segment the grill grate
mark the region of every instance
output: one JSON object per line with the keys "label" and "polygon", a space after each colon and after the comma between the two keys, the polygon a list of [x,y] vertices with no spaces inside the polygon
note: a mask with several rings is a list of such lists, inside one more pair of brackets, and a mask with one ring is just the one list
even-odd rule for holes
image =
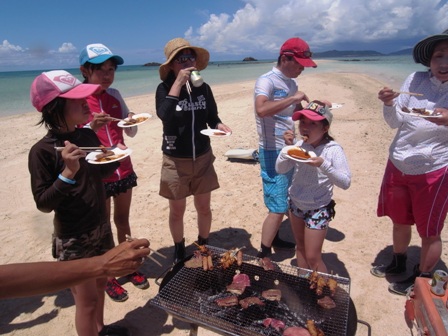
{"label": "grill grate", "polygon": [[[164,285],[163,283],[157,296],[150,303],[162,309],[173,315],[216,332],[227,335],[281,335],[281,333],[272,327],[263,326],[263,320],[269,317],[283,321],[287,327],[294,326],[306,327],[306,320],[313,320],[318,328],[322,329],[325,335],[346,336],[350,299],[349,295],[350,283],[348,278],[325,274],[325,276],[337,280],[338,288],[333,298],[336,304],[336,308],[330,309],[321,308],[317,303],[317,296],[314,290],[310,289],[308,280],[299,276],[300,268],[273,262],[275,266],[275,271],[265,271],[258,263],[259,259],[248,255],[243,255],[243,265],[239,266],[233,265],[225,270],[216,267],[211,271],[204,271],[200,268],[191,268],[181,267]],[[282,293],[282,298],[280,302],[265,301],[265,306],[254,305],[242,310],[241,306],[227,307],[220,307],[213,301],[217,298],[228,296],[226,288],[232,281],[233,277],[238,271],[250,277],[251,285],[240,295],[239,299],[251,296],[261,297],[261,291],[268,289],[280,289]],[[207,246],[215,256],[227,251],[216,247]],[[328,288],[324,287],[323,295],[330,295]]]}

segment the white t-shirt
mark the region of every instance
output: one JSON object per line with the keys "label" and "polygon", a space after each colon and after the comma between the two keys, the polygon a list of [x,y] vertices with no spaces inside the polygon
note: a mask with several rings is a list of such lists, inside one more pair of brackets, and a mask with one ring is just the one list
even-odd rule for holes
{"label": "white t-shirt", "polygon": [[[261,118],[255,113],[256,124],[259,137],[259,147],[268,150],[281,150],[285,144],[283,137],[284,131],[289,130],[294,131],[294,123],[291,117],[295,108],[295,103],[275,115]],[[255,85],[254,101],[258,95],[263,95],[272,101],[278,101],[294,95],[298,90],[298,86],[295,80],[287,77],[275,67],[272,70],[258,78]]]}

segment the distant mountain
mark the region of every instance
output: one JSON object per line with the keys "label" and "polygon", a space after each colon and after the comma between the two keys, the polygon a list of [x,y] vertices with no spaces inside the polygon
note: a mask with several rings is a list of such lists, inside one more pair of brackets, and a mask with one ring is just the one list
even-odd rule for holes
{"label": "distant mountain", "polygon": [[352,57],[358,57],[381,56],[389,56],[404,55],[408,55],[412,54],[412,48],[408,48],[410,49],[406,49],[394,52],[388,54],[384,54],[373,50],[369,50],[355,51],[354,50],[346,51],[333,50],[322,52],[317,52],[313,53],[313,56],[319,58]]}

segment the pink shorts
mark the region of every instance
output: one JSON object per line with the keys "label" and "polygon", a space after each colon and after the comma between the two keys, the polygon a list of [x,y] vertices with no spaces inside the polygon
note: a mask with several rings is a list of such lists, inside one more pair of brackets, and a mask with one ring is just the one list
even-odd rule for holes
{"label": "pink shorts", "polygon": [[438,236],[442,231],[447,214],[448,208],[448,166],[426,174],[418,175],[406,175],[401,172],[388,160],[382,183],[378,203],[377,213],[378,217],[387,216],[396,224],[409,225],[416,224],[418,233],[422,237]]}

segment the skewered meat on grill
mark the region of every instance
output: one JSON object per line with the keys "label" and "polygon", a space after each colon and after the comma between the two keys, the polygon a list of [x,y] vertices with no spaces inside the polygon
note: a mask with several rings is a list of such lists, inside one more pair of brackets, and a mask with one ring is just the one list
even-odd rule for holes
{"label": "skewered meat on grill", "polygon": [[327,309],[331,309],[336,307],[336,305],[334,301],[331,297],[327,296],[323,296],[325,297],[318,299],[317,304],[323,308]]}
{"label": "skewered meat on grill", "polygon": [[224,269],[230,268],[229,267],[236,262],[238,266],[241,266],[243,261],[243,257],[242,250],[244,247],[240,247],[242,248],[237,248],[231,249],[222,254],[218,265]]}
{"label": "skewered meat on grill", "polygon": [[322,276],[321,276],[315,271],[313,272],[312,272],[309,279],[310,287],[311,289],[315,289],[317,295],[322,295],[323,291],[323,289],[326,285],[326,279]]}
{"label": "skewered meat on grill", "polygon": [[280,332],[281,330],[285,328],[285,323],[282,321],[277,319],[271,318],[267,318],[263,320],[263,324],[266,328],[270,326],[271,327]]}
{"label": "skewered meat on grill", "polygon": [[336,292],[338,284],[336,280],[332,278],[329,278],[327,281],[327,285],[330,291],[332,297],[333,296],[334,296]]}
{"label": "skewered meat on grill", "polygon": [[307,329],[305,328],[294,326],[293,327],[289,327],[284,330],[282,335],[285,336],[311,336],[311,335]]}
{"label": "skewered meat on grill", "polygon": [[324,332],[322,330],[315,326],[315,324],[313,320],[307,320],[307,322],[306,324],[309,332],[311,336],[324,336]]}
{"label": "skewered meat on grill", "polygon": [[281,299],[281,290],[277,289],[269,289],[262,292],[262,297],[270,301],[280,301]]}
{"label": "skewered meat on grill", "polygon": [[249,297],[239,300],[239,303],[243,309],[247,309],[249,306],[256,305],[263,306],[266,304],[257,297],[253,296],[254,297]]}
{"label": "skewered meat on grill", "polygon": [[226,287],[227,291],[228,291],[234,294],[241,295],[244,291],[246,287],[250,286],[250,279],[248,275],[241,273],[240,274],[236,274],[233,278],[233,279],[232,283],[227,286]]}
{"label": "skewered meat on grill", "polygon": [[238,305],[239,301],[237,296],[236,295],[232,295],[230,296],[216,299],[215,302],[218,306],[223,307],[227,307],[234,306]]}
{"label": "skewered meat on grill", "polygon": [[266,257],[259,259],[259,263],[261,267],[262,266],[264,270],[269,271],[271,271],[275,269],[274,265],[271,260],[270,258]]}

